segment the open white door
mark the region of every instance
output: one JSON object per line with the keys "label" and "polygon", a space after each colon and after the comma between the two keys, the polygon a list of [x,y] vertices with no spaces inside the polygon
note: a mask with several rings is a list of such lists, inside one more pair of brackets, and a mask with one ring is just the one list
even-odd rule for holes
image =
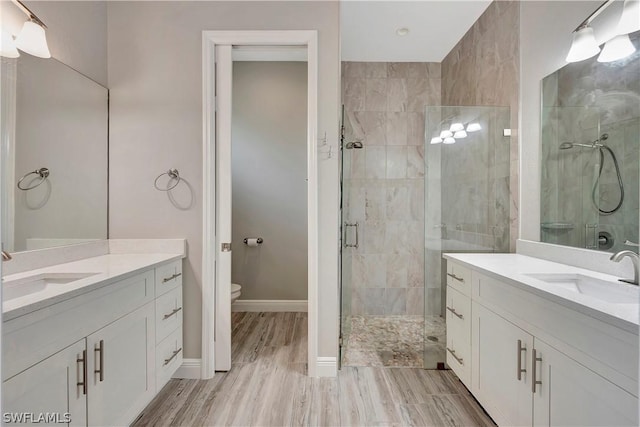
{"label": "open white door", "polygon": [[215,54],[216,60],[216,148],[216,204],[217,208],[216,227],[216,277],[215,296],[217,308],[215,330],[215,371],[227,371],[231,369],[231,271],[232,255],[231,251],[232,223],[231,163],[232,95],[232,45],[217,45]]}

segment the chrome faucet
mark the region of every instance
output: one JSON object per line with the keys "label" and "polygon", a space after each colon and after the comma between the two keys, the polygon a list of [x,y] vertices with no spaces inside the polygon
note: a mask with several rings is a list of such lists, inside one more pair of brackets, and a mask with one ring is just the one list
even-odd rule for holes
{"label": "chrome faucet", "polygon": [[2,260],[4,261],[8,261],[12,259],[12,257],[10,253],[4,250],[2,250]]}
{"label": "chrome faucet", "polygon": [[611,256],[610,259],[615,262],[619,262],[626,257],[630,258],[633,264],[634,270],[634,277],[633,281],[624,279],[620,279],[620,281],[636,285],[639,285],[638,278],[638,273],[640,266],[640,259],[638,254],[630,250],[623,250],[616,253]]}

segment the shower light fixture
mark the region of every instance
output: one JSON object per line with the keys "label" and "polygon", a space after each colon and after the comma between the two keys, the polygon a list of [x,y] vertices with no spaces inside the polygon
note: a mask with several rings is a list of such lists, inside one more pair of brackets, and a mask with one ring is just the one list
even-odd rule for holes
{"label": "shower light fixture", "polygon": [[12,58],[18,57],[19,53],[16,48],[34,56],[42,58],[50,58],[51,56],[47,43],[45,31],[46,25],[19,0],[11,0],[29,18],[24,24],[14,43],[10,35],[2,34],[2,45],[0,51],[0,56]]}
{"label": "shower light fixture", "polygon": [[471,123],[467,125],[466,132],[474,132],[478,131],[482,129],[480,124],[478,123]]}
{"label": "shower light fixture", "polygon": [[443,141],[444,144],[452,144],[456,142],[455,138],[451,137],[445,137]]}
{"label": "shower light fixture", "polygon": [[455,133],[456,132],[464,130],[464,125],[461,123],[453,123],[450,127],[450,131]]}
{"label": "shower light fixture", "polygon": [[624,35],[619,35],[608,41],[606,43],[597,59],[598,62],[613,62],[624,58],[634,53],[636,49],[630,40],[628,34],[622,34]]}
{"label": "shower light fixture", "polygon": [[452,137],[454,133],[449,130],[442,130],[440,134],[440,138],[445,138]]}
{"label": "shower light fixture", "polygon": [[430,142],[430,144],[438,144],[443,142],[443,139],[440,137],[433,137]]}
{"label": "shower light fixture", "polygon": [[463,130],[460,130],[455,132],[453,137],[456,139],[466,138],[467,136],[467,132],[466,132],[463,127]]}

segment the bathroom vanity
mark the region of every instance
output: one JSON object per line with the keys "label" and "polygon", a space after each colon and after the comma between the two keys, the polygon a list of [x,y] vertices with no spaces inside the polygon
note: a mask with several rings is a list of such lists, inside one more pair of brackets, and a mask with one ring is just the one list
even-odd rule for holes
{"label": "bathroom vanity", "polygon": [[444,254],[447,261],[447,363],[495,421],[499,425],[559,426],[574,425],[638,425],[638,287],[617,282],[617,277],[517,254]]}
{"label": "bathroom vanity", "polygon": [[68,414],[71,425],[128,425],[133,421],[182,364],[182,254],[160,253],[107,253],[102,255],[17,273],[4,277],[3,328],[3,411],[11,413],[55,413],[62,417]]}

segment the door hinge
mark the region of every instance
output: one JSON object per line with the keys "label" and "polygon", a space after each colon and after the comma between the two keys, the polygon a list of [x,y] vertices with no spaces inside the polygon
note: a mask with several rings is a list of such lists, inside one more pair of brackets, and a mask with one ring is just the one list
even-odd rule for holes
{"label": "door hinge", "polygon": [[343,337],[341,334],[339,337],[339,346],[342,347],[343,345]]}
{"label": "door hinge", "polygon": [[231,243],[221,243],[221,251],[224,252],[231,252]]}

